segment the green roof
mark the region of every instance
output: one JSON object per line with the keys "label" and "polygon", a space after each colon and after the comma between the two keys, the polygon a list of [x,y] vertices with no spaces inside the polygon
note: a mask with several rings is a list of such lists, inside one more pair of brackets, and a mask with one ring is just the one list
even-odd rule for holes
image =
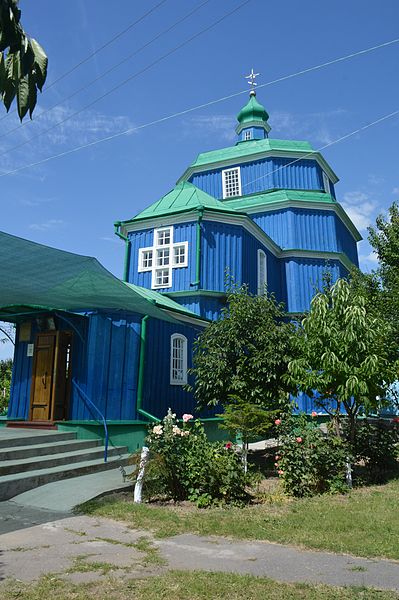
{"label": "green roof", "polygon": [[329,194],[323,192],[313,191],[279,190],[278,191],[274,191],[251,195],[223,201],[223,203],[231,209],[244,212],[257,206],[261,207],[266,205],[285,201],[320,202],[328,204],[337,204],[336,200]]}
{"label": "green roof", "polygon": [[0,254],[2,258],[0,265],[0,273],[2,284],[0,288],[0,320],[9,321],[17,321],[22,314],[42,313],[56,310],[65,312],[84,313],[98,310],[132,312],[170,321],[174,320],[137,291],[128,287],[105,268],[94,258],[63,251],[0,232]]}
{"label": "green roof", "polygon": [[198,208],[204,208],[216,210],[229,213],[233,212],[233,210],[225,206],[223,202],[206,193],[187,181],[183,181],[159,200],[148,207],[131,219],[122,223],[138,221],[143,219],[152,218],[175,213],[188,211]]}
{"label": "green roof", "polygon": [[279,140],[267,138],[265,139],[248,141],[244,144],[240,144],[233,146],[217,150],[199,154],[197,158],[189,167],[195,167],[222,162],[271,151],[306,152],[315,152],[310,144],[304,141]]}
{"label": "green roof", "polygon": [[164,294],[162,294],[156,290],[152,290],[135,285],[134,284],[126,283],[126,285],[140,295],[145,299],[155,304],[161,308],[186,315],[190,317],[198,319],[198,320],[207,321],[207,319],[201,317],[197,314],[190,310],[184,307]]}
{"label": "green roof", "polygon": [[241,124],[245,124],[250,123],[254,121],[262,121],[267,122],[269,116],[267,112],[263,106],[257,100],[254,93],[252,94],[247,104],[242,108],[237,117],[238,122]]}

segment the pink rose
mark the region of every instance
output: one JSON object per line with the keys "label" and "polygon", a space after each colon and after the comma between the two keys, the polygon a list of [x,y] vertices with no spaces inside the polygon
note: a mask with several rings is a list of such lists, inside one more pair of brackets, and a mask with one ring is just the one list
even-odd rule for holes
{"label": "pink rose", "polygon": [[312,411],[311,416],[313,417],[317,417],[317,412],[316,411]]}
{"label": "pink rose", "polygon": [[194,418],[193,415],[189,414],[183,414],[182,417],[183,422],[186,423],[190,420]]}
{"label": "pink rose", "polygon": [[279,460],[280,458],[280,457],[277,453],[275,456],[275,460]]}
{"label": "pink rose", "polygon": [[301,443],[303,441],[302,437],[297,437],[296,439],[297,443]]}
{"label": "pink rose", "polygon": [[275,467],[278,467],[279,466],[278,462],[276,462],[274,463]]}
{"label": "pink rose", "polygon": [[283,473],[283,470],[279,469],[281,470],[278,470],[278,475],[281,475],[279,476],[283,475],[284,471]]}
{"label": "pink rose", "polygon": [[225,448],[227,449],[231,449],[233,446],[232,442],[228,442],[225,444]]}
{"label": "pink rose", "polygon": [[277,425],[277,426],[281,424],[281,419],[276,419],[275,421],[275,425]]}

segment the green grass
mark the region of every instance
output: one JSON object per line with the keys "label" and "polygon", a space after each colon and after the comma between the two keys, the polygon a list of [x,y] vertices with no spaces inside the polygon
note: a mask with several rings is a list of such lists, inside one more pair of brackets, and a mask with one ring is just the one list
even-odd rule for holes
{"label": "green grass", "polygon": [[383,557],[399,560],[399,521],[398,517],[399,501],[399,479],[387,484],[354,490],[346,496],[338,495],[288,501],[281,497],[277,500],[251,507],[239,508],[186,509],[172,506],[136,505],[132,502],[132,496],[118,495],[87,503],[79,509],[87,514],[103,516],[127,522],[131,527],[150,530],[160,537],[167,537],[187,532],[203,535],[216,535],[242,539],[266,540],[316,549],[367,557]]}
{"label": "green grass", "polygon": [[44,577],[36,584],[24,584],[14,581],[0,584],[0,596],[2,600],[14,600],[18,598],[25,600],[90,600],[224,600],[263,600],[267,598],[280,600],[399,600],[399,595],[393,593],[361,588],[343,588],[320,585],[296,584],[287,584],[253,576],[222,573],[171,571],[160,576],[143,579],[124,580],[113,578],[106,578],[90,584],[73,584],[51,576]]}

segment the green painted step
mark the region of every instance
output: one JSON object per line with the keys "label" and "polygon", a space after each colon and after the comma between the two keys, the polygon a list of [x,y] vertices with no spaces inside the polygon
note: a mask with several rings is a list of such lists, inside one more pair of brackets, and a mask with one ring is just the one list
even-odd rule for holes
{"label": "green painted step", "polygon": [[[0,476],[8,475],[32,471],[37,471],[40,469],[46,469],[60,465],[64,465],[73,464],[79,462],[100,459],[104,457],[104,447],[95,446],[94,448],[82,449],[72,452],[65,452],[37,457],[27,458],[29,459],[9,460],[3,461],[0,465]],[[127,447],[108,447],[108,457],[119,456],[127,453]]]}
{"label": "green painted step", "polygon": [[[23,473],[19,473],[0,477],[0,501],[7,500],[26,491],[55,481],[76,478],[82,475],[115,469],[128,464],[129,455],[124,453],[121,457],[117,456],[111,456],[106,464],[102,459],[90,460],[79,462],[73,464],[59,465],[45,469],[36,470]],[[77,482],[71,481],[71,486],[80,484]]]}
{"label": "green painted step", "polygon": [[101,445],[101,439],[83,440],[78,440],[74,439],[72,440],[35,445],[10,448],[5,448],[0,451],[0,462],[6,460],[16,460],[33,457],[37,457],[46,455],[57,454],[65,452],[72,452],[79,449],[83,450]]}

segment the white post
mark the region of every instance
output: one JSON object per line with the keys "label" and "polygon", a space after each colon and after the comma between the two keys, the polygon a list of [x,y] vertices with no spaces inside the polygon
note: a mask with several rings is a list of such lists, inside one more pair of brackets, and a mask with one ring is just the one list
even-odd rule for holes
{"label": "white post", "polygon": [[140,459],[139,470],[134,490],[134,503],[142,503],[142,490],[145,471],[145,468],[148,461],[149,453],[149,448],[144,446],[143,446],[141,455]]}

